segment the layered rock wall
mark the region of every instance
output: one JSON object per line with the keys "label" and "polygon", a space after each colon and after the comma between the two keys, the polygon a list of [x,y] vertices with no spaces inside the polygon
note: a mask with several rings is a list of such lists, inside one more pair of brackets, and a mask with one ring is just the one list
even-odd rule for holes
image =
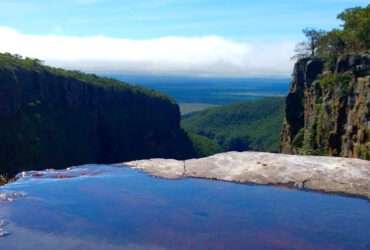
{"label": "layered rock wall", "polygon": [[281,139],[281,149],[283,153],[323,155],[351,157],[370,159],[370,55],[365,53],[360,55],[347,55],[339,58],[333,70],[326,70],[326,62],[319,59],[309,58],[300,60],[295,64],[292,83],[286,101],[286,114]]}

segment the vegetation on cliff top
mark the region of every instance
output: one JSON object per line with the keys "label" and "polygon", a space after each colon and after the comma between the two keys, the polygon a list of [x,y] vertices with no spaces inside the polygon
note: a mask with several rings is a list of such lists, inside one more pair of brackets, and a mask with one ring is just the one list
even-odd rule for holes
{"label": "vegetation on cliff top", "polygon": [[161,93],[161,92],[146,88],[136,85],[132,85],[121,81],[106,77],[98,76],[95,74],[90,74],[75,70],[66,70],[61,68],[51,67],[43,64],[42,60],[27,57],[23,57],[19,55],[7,53],[0,53],[0,69],[10,70],[21,69],[35,72],[44,73],[49,73],[54,75],[73,79],[82,81],[88,84],[94,85],[105,88],[113,88],[116,90],[120,90],[129,91],[134,93],[136,92],[150,96],[155,97],[161,98],[175,103],[173,99]]}
{"label": "vegetation on cliff top", "polygon": [[147,158],[160,157],[183,159],[193,157],[194,153],[191,142],[184,132],[180,127],[180,118],[179,107],[170,99],[160,93],[129,85],[122,82],[89,74],[44,66],[37,60],[6,54],[0,54],[0,174],[11,177],[21,171],[51,168],[60,168],[88,163],[113,163]]}
{"label": "vegetation on cliff top", "polygon": [[279,137],[282,125],[284,112],[284,102],[283,98],[268,98],[260,100],[234,104],[213,108],[183,116],[182,127],[190,134],[200,156],[204,156],[223,151],[243,151],[248,150],[278,152],[279,147]]}
{"label": "vegetation on cliff top", "polygon": [[344,54],[364,52],[370,50],[370,4],[366,8],[359,7],[348,9],[339,14],[337,18],[343,22],[340,29],[339,27],[329,31],[318,30],[309,28],[303,30],[308,40],[297,45],[297,58],[316,56],[326,59],[329,62],[335,62],[338,57]]}

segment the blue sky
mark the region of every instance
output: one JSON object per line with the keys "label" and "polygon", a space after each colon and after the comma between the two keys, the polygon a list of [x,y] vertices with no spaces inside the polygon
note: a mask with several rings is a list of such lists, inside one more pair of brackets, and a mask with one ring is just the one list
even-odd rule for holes
{"label": "blue sky", "polygon": [[366,5],[370,1],[352,0],[229,0],[148,0],[143,1],[121,0],[2,0],[0,4],[0,25],[12,27],[22,32],[32,34],[56,34],[86,36],[99,34],[108,36],[139,39],[154,38],[164,36],[194,36],[217,35],[234,39],[277,39],[298,38],[303,27],[320,27],[326,29],[339,25],[335,15],[346,8]]}
{"label": "blue sky", "polygon": [[[370,2],[361,0],[224,0],[149,0],[143,1],[119,0],[0,0],[0,27],[11,29],[20,35],[35,36],[39,39],[53,35],[63,38],[71,37],[88,38],[99,36],[107,38],[149,41],[169,37],[185,39],[204,38],[216,37],[222,41],[230,42],[230,47],[249,43],[243,54],[249,54],[250,58],[258,56],[258,52],[250,53],[251,49],[257,49],[259,42],[267,46],[288,46],[302,39],[301,30],[306,27],[315,27],[325,29],[336,27],[340,24],[336,18],[337,14],[347,8],[357,6],[364,6]],[[102,58],[59,58],[55,55],[34,54],[29,56],[40,56],[54,64],[61,61],[89,60],[97,62]],[[285,69],[272,70],[271,74],[286,74],[292,62],[286,62]],[[28,53],[31,49],[25,49],[25,45],[18,43],[21,48],[10,48],[15,52]],[[249,74],[267,74],[268,68],[258,73],[254,65],[254,71]],[[152,65],[160,63],[145,57],[143,60]],[[230,70],[229,74],[240,74],[241,70]],[[219,63],[229,63],[223,58],[216,58]],[[97,70],[100,68],[91,65],[86,70]],[[180,44],[186,44],[186,40],[181,40]],[[126,66],[120,71],[128,70]],[[72,50],[65,47],[67,52]],[[272,47],[267,51],[274,51]],[[69,66],[78,67],[78,64]],[[112,69],[113,72],[121,69]],[[182,70],[189,67],[185,65]],[[106,48],[102,45],[101,49]]]}

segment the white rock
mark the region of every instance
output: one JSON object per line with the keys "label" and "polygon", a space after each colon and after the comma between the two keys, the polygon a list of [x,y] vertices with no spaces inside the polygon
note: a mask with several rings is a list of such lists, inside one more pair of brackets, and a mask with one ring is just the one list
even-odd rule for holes
{"label": "white rock", "polygon": [[370,162],[365,160],[344,158],[290,155],[255,152],[228,152],[201,159],[194,159],[185,161],[181,161],[161,159],[155,159],[130,162],[124,164],[134,168],[142,169],[152,175],[167,178],[176,178],[189,177],[204,178],[247,183],[277,185],[281,185],[298,188],[334,193],[340,193],[365,197],[370,199]]}

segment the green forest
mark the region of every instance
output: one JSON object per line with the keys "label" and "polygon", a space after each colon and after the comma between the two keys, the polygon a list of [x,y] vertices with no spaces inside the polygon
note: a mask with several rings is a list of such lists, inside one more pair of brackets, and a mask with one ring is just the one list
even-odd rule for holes
{"label": "green forest", "polygon": [[[13,176],[21,171],[51,168],[61,168],[88,163],[114,163],[138,159],[157,157],[165,157],[182,159],[194,156],[192,145],[185,133],[180,127],[180,114],[178,105],[171,99],[156,91],[149,90],[122,82],[89,74],[44,66],[40,61],[9,54],[0,54],[0,175]],[[176,147],[171,146],[176,142]]]}
{"label": "green forest", "polygon": [[256,101],[251,101],[212,108],[183,116],[182,122],[182,126],[190,136],[200,157],[201,156],[207,156],[218,152],[231,151],[241,151],[250,150],[261,151],[278,152],[279,148],[280,136],[284,113],[284,98],[268,98]]}

